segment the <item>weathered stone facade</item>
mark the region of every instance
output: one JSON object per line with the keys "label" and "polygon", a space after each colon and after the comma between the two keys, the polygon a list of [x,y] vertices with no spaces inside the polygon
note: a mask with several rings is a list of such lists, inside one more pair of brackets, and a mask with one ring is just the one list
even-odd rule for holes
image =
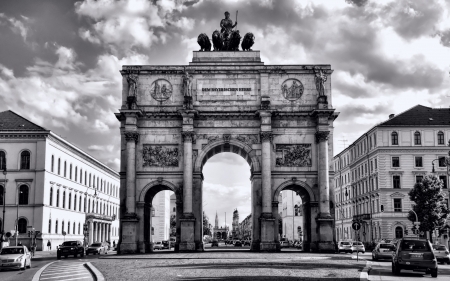
{"label": "weathered stone facade", "polygon": [[[252,196],[252,251],[279,251],[278,231],[278,194],[285,188],[299,193],[304,203],[304,245],[307,250],[333,250],[333,241],[332,194],[331,168],[333,121],[338,115],[332,107],[330,65],[297,65],[267,66],[261,61],[259,51],[243,52],[194,52],[192,62],[187,66],[123,66],[123,104],[116,116],[121,122],[122,147],[121,162],[121,222],[122,230],[119,248],[119,253],[138,252],[148,252],[152,250],[149,234],[151,223],[150,209],[153,196],[162,189],[175,191],[177,206],[177,238],[176,251],[202,251],[202,167],[210,157],[221,152],[231,152],[241,155],[251,166]],[[130,91],[129,81],[137,81],[136,91]],[[327,79],[317,80],[318,68]],[[129,75],[138,75],[139,79],[129,80]]]}

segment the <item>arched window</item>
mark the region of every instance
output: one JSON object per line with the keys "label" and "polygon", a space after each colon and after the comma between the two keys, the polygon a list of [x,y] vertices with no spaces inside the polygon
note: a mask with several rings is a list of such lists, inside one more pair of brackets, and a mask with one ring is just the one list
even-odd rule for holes
{"label": "arched window", "polygon": [[398,225],[395,229],[395,238],[398,239],[403,238],[403,228],[399,226]]}
{"label": "arched window", "polygon": [[64,177],[66,177],[66,167],[67,169],[66,161],[64,161]]}
{"label": "arched window", "polygon": [[66,193],[67,192],[63,191],[62,204],[62,208],[65,208],[65,197]]}
{"label": "arched window", "polygon": [[55,225],[55,232],[57,235],[58,231],[58,220],[56,220]]}
{"label": "arched window", "polygon": [[439,145],[443,145],[444,143],[444,133],[441,131],[439,131],[437,136],[438,138],[438,143]]}
{"label": "arched window", "polygon": [[54,172],[54,157],[52,154],[51,161],[51,172]]}
{"label": "arched window", "polygon": [[392,132],[391,135],[391,144],[394,145],[398,145],[398,133],[396,132]]}
{"label": "arched window", "polygon": [[48,228],[48,232],[50,235],[51,231],[51,219],[49,219]]}
{"label": "arched window", "polygon": [[5,191],[3,185],[0,185],[0,205],[3,205],[4,193]]}
{"label": "arched window", "polygon": [[57,169],[58,175],[60,175],[60,171],[61,161],[59,157],[58,160],[58,171]]}
{"label": "arched window", "polygon": [[52,206],[53,200],[53,187],[51,187],[50,192],[49,205]]}
{"label": "arched window", "polygon": [[26,233],[27,231],[27,220],[24,218],[20,218],[18,222],[18,229],[19,233]]}
{"label": "arched window", "polygon": [[74,198],[74,211],[76,211],[77,203],[77,197],[75,193]]}
{"label": "arched window", "polygon": [[60,193],[59,189],[58,188],[56,195],[56,207],[59,207],[59,199],[60,195],[59,197]]}
{"label": "arched window", "polygon": [[82,233],[80,232],[81,224],[79,222],[78,227],[78,234]]}
{"label": "arched window", "polygon": [[421,145],[421,136],[420,132],[416,131],[414,134],[414,144],[417,145]]}
{"label": "arched window", "polygon": [[21,160],[20,169],[30,169],[30,152],[28,151],[23,151],[21,154]]}
{"label": "arched window", "polygon": [[19,188],[19,205],[28,205],[29,189],[27,185],[21,185]]}
{"label": "arched window", "polygon": [[4,151],[0,151],[0,170],[5,170],[6,168],[6,153]]}
{"label": "arched window", "polygon": [[72,164],[70,164],[69,169],[69,179],[72,179]]}
{"label": "arched window", "polygon": [[68,200],[68,208],[70,211],[71,207],[71,193],[69,193]]}

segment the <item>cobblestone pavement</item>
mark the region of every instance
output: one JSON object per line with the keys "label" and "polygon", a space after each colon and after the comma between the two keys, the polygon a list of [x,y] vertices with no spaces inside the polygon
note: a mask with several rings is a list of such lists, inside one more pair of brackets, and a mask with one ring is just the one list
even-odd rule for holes
{"label": "cobblestone pavement", "polygon": [[318,254],[298,252],[259,253],[246,251],[217,251],[213,252],[189,253],[160,252],[147,254],[116,256],[118,255],[105,256],[92,262],[97,267],[109,281],[114,280],[253,280],[359,280],[361,271],[366,264],[365,259],[358,262],[350,255],[340,254]]}
{"label": "cobblestone pavement", "polygon": [[78,261],[66,261],[64,262],[56,262],[47,267],[41,274],[39,280],[42,281],[67,281],[71,280],[82,281],[94,281],[93,277],[89,270],[85,267],[83,262]]}

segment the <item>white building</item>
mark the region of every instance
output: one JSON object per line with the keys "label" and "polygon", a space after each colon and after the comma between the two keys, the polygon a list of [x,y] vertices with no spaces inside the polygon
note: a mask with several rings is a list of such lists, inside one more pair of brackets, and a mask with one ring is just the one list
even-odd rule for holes
{"label": "white building", "polygon": [[280,197],[279,213],[282,220],[282,229],[283,237],[291,241],[297,240],[302,241],[301,233],[303,226],[303,209],[302,204],[301,197],[297,195],[294,191],[288,190],[282,190]]}
{"label": "white building", "polygon": [[[406,218],[414,203],[409,200],[408,193],[425,174],[432,172],[432,163],[435,164],[436,173],[444,183],[445,197],[448,205],[448,172],[443,160],[447,156],[450,149],[447,145],[450,135],[450,112],[449,108],[437,109],[418,105],[396,116],[391,114],[388,120],[373,127],[345,149],[334,157],[335,183],[335,200],[336,236],[337,240],[350,238],[355,239],[357,234],[352,230],[351,225],[353,219],[362,219],[364,222],[358,234],[361,241],[378,241],[384,239],[394,239],[406,236],[415,236],[412,232],[412,223]],[[448,243],[448,234],[440,237],[442,243]]]}
{"label": "white building", "polygon": [[[103,241],[118,242],[119,234],[119,176],[117,172],[111,169],[58,135],[31,122],[11,111],[0,112],[0,170],[7,170],[7,175],[0,174],[0,202],[1,206],[5,197],[5,219],[0,218],[0,222],[4,223],[5,232],[10,232],[14,230],[18,217],[18,241],[25,245],[30,246],[31,242],[27,232],[31,227],[40,232],[37,238],[37,250],[47,250],[47,242],[51,241],[53,251],[64,240],[83,240],[83,224],[87,224],[89,231],[87,242]],[[10,244],[15,245],[15,239],[10,239]]]}
{"label": "white building", "polygon": [[152,204],[152,242],[160,242],[164,240],[169,240],[170,232],[170,220],[171,208],[170,204],[171,202],[170,198],[173,193],[174,192],[165,190],[157,193],[153,199]]}

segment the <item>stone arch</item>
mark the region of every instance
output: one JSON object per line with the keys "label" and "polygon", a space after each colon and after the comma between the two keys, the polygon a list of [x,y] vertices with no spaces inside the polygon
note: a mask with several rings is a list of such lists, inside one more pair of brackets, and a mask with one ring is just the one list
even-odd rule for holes
{"label": "stone arch", "polygon": [[[144,187],[140,193],[138,202],[145,202],[145,199],[148,191],[152,190],[153,196],[157,194],[159,191],[166,190],[170,190],[174,192],[177,198],[177,202],[178,200],[182,201],[182,199],[180,196],[179,188],[178,188],[172,183],[168,181],[160,179],[148,183],[145,187]],[[167,188],[162,188],[165,187]]]}
{"label": "stone arch", "polygon": [[[305,190],[309,197],[309,201],[314,202],[318,201],[311,187],[306,183],[302,181],[297,180],[293,180],[291,179],[280,184],[276,190],[274,192],[272,201],[278,201],[278,195],[279,197],[281,191],[287,187],[292,185],[301,187]],[[302,199],[303,201],[303,196]]]}
{"label": "stone arch", "polygon": [[223,152],[231,152],[239,155],[243,157],[247,162],[250,166],[251,172],[260,171],[261,167],[259,157],[257,157],[256,152],[248,145],[243,142],[236,140],[230,139],[232,140],[220,140],[214,141],[206,145],[198,154],[198,155],[194,161],[194,172],[201,172],[204,165],[208,159],[217,154]]}

